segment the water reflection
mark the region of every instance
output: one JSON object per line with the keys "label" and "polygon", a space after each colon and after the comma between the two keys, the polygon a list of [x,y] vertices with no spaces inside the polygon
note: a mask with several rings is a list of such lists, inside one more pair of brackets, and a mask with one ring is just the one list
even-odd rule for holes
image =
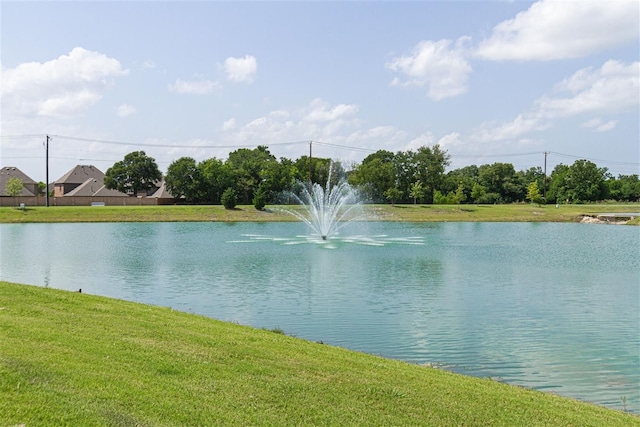
{"label": "water reflection", "polygon": [[504,224],[482,223],[396,224],[362,223],[323,243],[311,237],[303,224],[138,223],[134,224],[0,224],[0,279],[102,295],[165,306],[259,327],[279,327],[289,334],[416,363],[435,363],[465,374],[497,378],[507,382],[551,391],[621,409],[624,395],[627,408],[640,413],[640,340],[638,275],[640,271],[640,228],[569,224]]}

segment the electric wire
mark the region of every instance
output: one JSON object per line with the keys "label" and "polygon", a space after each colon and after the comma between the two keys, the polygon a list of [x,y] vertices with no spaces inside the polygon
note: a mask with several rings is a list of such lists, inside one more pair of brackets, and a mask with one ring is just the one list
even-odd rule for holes
{"label": "electric wire", "polygon": [[[141,147],[173,148],[190,149],[235,149],[256,147],[263,144],[251,144],[219,145],[201,144],[203,145],[168,143],[142,143],[138,142],[109,140],[53,134],[48,135],[52,138],[73,141],[98,143],[102,144]],[[300,141],[288,141],[271,143],[267,146],[278,146],[308,144],[314,144],[324,147],[352,151],[374,153],[381,150],[313,140],[304,140]],[[471,159],[539,156],[544,155],[544,151],[536,152],[481,154],[470,154],[448,153],[452,159]],[[640,163],[623,161],[599,159],[552,151],[546,153],[562,158],[581,159],[603,164],[622,166],[640,167]],[[14,135],[0,135],[0,139],[20,139],[43,138],[48,134],[16,134]],[[116,161],[118,160],[70,158],[50,157],[55,159],[101,161]],[[11,157],[3,156],[3,158],[38,158],[36,157]]]}

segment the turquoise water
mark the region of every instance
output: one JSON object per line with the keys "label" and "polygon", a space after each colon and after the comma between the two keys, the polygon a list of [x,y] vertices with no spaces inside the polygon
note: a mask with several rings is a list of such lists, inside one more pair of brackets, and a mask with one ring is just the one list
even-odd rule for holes
{"label": "turquoise water", "polygon": [[419,364],[432,363],[463,374],[495,379],[593,402],[608,407],[640,412],[640,228],[591,224],[515,223],[355,223],[345,227],[339,237],[323,242],[310,237],[304,223],[258,224],[254,223],[108,223],[100,224],[0,224],[0,279],[101,295],[164,306],[257,327],[282,329],[289,335]]}

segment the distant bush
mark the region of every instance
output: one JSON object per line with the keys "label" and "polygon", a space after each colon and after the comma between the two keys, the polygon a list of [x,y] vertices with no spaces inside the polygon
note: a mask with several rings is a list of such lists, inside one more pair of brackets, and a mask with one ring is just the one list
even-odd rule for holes
{"label": "distant bush", "polygon": [[267,197],[265,192],[263,188],[261,187],[260,186],[254,195],[253,202],[255,208],[260,211],[264,210],[264,209],[266,205]]}
{"label": "distant bush", "polygon": [[221,201],[225,209],[233,209],[236,207],[237,203],[237,195],[234,189],[230,187],[229,186],[223,193],[221,197]]}

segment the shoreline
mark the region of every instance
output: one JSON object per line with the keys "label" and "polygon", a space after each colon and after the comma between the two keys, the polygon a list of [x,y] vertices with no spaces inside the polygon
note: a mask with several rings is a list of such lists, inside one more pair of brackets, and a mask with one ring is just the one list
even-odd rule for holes
{"label": "shoreline", "polygon": [[[251,205],[243,205],[229,211],[219,205],[169,205],[165,206],[90,206],[60,207],[28,207],[23,210],[10,207],[0,208],[0,223],[115,222],[297,222],[297,218],[279,209],[280,205],[268,206],[264,211],[258,211]],[[548,222],[585,223],[618,223],[622,221],[605,221],[597,218],[605,212],[613,212],[624,214],[640,212],[640,203],[628,204],[550,205],[519,204],[501,205],[399,205],[363,204],[361,208],[365,218],[361,221],[421,222]],[[626,225],[640,225],[640,216],[625,222]],[[288,205],[286,209],[297,210],[303,207]]]}

